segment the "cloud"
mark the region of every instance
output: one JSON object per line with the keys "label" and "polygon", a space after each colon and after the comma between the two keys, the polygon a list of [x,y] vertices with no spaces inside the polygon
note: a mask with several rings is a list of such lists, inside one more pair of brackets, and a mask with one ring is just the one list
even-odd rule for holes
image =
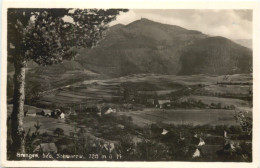
{"label": "cloud", "polygon": [[152,10],[146,9],[148,10],[135,9],[130,11],[126,13],[122,13],[111,25],[119,23],[124,24],[128,24],[143,17],[157,22],[174,25],[177,25],[187,29],[197,30],[209,35],[216,36],[223,36],[232,39],[252,39],[252,11],[248,10],[191,10],[189,9],[185,10],[181,9],[169,10],[160,10],[156,9]]}
{"label": "cloud", "polygon": [[130,10],[126,13],[124,12],[120,12],[120,15],[116,17],[118,18],[114,21],[110,23],[111,26],[119,23],[121,24],[125,24],[125,25],[130,23],[141,18],[142,17],[138,16],[138,12],[136,15],[136,12],[132,10]]}

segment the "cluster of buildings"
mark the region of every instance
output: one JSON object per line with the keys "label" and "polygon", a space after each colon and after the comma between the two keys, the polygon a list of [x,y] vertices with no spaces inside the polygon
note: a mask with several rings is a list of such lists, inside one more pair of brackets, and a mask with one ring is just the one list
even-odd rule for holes
{"label": "cluster of buildings", "polygon": [[135,102],[136,102],[148,105],[149,106],[150,106],[163,109],[164,108],[170,108],[171,106],[171,100],[169,99],[159,99],[149,98],[142,101],[139,101],[141,100],[135,98],[135,99],[132,100]]}
{"label": "cluster of buildings", "polygon": [[29,111],[28,110],[24,112],[24,116],[34,116],[38,115],[43,116],[50,117],[58,119],[64,119],[65,117],[65,113],[59,109],[51,110],[47,109],[43,109],[41,112],[37,112],[32,114],[27,112]]}

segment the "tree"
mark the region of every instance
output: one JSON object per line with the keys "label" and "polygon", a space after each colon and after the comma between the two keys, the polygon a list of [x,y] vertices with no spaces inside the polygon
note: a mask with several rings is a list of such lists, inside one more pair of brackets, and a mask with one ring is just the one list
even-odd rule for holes
{"label": "tree", "polygon": [[[50,65],[60,63],[64,60],[69,60],[76,56],[76,52],[72,48],[72,46],[78,47],[91,48],[97,45],[100,39],[104,36],[104,32],[108,26],[108,24],[115,19],[119,12],[125,12],[128,10],[122,9],[67,9],[63,8],[55,9],[41,9],[37,8],[31,9],[29,8],[25,9],[9,8],[7,14],[8,33],[7,37],[8,49],[8,61],[13,62],[15,67],[14,82],[13,110],[11,115],[12,153],[15,156],[18,151],[24,154],[25,150],[25,135],[23,127],[23,111],[25,95],[24,89],[25,87],[25,71],[28,61],[32,60],[33,61],[40,65]],[[69,17],[72,21],[64,21]]]}
{"label": "tree", "polygon": [[124,96],[124,100],[125,102],[129,101],[130,93],[128,92],[130,92],[128,88],[126,88],[128,87],[124,88],[124,93],[123,91]]}
{"label": "tree", "polygon": [[137,143],[136,148],[136,152],[135,154],[137,158],[135,159],[142,161],[166,161],[170,159],[169,152],[169,148],[165,145],[158,142],[145,139],[141,140],[143,141]]}
{"label": "tree", "polygon": [[60,135],[64,135],[64,130],[60,128],[56,128],[53,132],[56,136],[57,134],[59,138]]}

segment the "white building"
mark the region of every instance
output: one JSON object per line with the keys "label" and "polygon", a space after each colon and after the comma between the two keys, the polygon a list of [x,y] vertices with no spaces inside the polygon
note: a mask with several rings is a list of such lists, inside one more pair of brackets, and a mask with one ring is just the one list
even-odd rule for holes
{"label": "white building", "polygon": [[201,155],[199,149],[197,148],[194,153],[192,157],[193,158],[200,157]]}
{"label": "white building", "polygon": [[205,141],[201,138],[200,137],[200,141],[198,145],[198,146],[202,146],[205,145]]}
{"label": "white building", "polygon": [[169,132],[167,130],[163,129],[162,133],[160,134],[165,135]]}
{"label": "white building", "polygon": [[65,114],[62,112],[59,117],[60,119],[64,119],[65,118]]}

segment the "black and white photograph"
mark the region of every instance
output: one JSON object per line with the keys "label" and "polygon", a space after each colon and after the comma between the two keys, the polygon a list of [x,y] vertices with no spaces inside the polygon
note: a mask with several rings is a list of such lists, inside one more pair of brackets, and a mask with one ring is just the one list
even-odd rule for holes
{"label": "black and white photograph", "polygon": [[253,163],[253,118],[253,94],[253,52],[253,9],[179,9],[89,8],[43,8],[39,6],[35,8],[24,8],[8,7],[6,11],[7,28],[6,51],[7,49],[6,92],[6,110],[4,121],[6,126],[5,153],[7,161],[89,161],[138,162],[228,162]]}

